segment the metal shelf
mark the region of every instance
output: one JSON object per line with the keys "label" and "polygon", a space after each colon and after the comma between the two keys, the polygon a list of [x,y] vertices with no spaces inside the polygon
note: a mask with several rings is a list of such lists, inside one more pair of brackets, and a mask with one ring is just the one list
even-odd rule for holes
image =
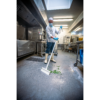
{"label": "metal shelf", "polygon": [[79,46],[79,44],[83,43],[83,41],[78,41],[76,42],[77,46],[77,52],[76,59],[76,63],[74,63],[74,66],[77,66],[78,62],[83,66],[83,64],[81,64],[79,59],[78,58]]}

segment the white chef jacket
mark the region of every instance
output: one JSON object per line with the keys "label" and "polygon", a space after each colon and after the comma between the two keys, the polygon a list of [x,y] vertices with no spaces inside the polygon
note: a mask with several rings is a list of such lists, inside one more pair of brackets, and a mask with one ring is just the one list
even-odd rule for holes
{"label": "white chef jacket", "polygon": [[55,27],[53,26],[54,27],[50,27],[49,24],[46,28],[47,38],[47,42],[54,42],[56,41],[52,38],[51,37],[51,36],[55,37],[55,33],[58,34],[61,32],[57,31]]}

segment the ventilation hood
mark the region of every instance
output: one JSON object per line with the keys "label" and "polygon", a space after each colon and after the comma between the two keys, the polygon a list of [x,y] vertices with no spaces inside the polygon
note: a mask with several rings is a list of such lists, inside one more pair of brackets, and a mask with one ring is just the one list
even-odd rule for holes
{"label": "ventilation hood", "polygon": [[17,14],[18,18],[20,18],[31,26],[40,27],[40,24],[32,14],[22,2],[20,1],[21,2],[17,2]]}

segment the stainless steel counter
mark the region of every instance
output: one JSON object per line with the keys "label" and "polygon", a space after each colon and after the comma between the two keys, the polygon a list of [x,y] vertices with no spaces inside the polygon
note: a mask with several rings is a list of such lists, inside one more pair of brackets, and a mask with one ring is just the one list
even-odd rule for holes
{"label": "stainless steel counter", "polygon": [[78,41],[75,43],[79,44],[83,43],[83,41]]}
{"label": "stainless steel counter", "polygon": [[26,55],[30,53],[33,53],[35,48],[34,45],[34,41],[26,40],[17,40],[17,58],[21,58],[19,57]]}

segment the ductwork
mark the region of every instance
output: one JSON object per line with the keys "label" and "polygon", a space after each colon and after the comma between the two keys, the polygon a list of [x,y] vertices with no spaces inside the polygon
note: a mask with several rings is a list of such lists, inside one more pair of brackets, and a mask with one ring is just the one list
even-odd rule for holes
{"label": "ductwork", "polygon": [[40,25],[42,28],[42,25],[41,25],[40,24],[30,11],[28,9],[21,1],[18,1],[17,4],[17,15],[27,23],[31,26],[36,27],[40,27]]}
{"label": "ductwork", "polygon": [[[47,16],[45,11],[44,6],[42,3],[42,0],[35,0],[37,1],[33,0],[18,0],[20,1],[24,2],[23,3],[32,14],[35,18],[45,30],[46,27],[48,22],[47,20]],[[42,4],[42,5],[41,6],[41,4]]]}
{"label": "ductwork", "polygon": [[83,24],[83,12],[81,12],[81,13],[73,23],[69,28],[68,32],[70,33],[72,31],[77,27]]}

